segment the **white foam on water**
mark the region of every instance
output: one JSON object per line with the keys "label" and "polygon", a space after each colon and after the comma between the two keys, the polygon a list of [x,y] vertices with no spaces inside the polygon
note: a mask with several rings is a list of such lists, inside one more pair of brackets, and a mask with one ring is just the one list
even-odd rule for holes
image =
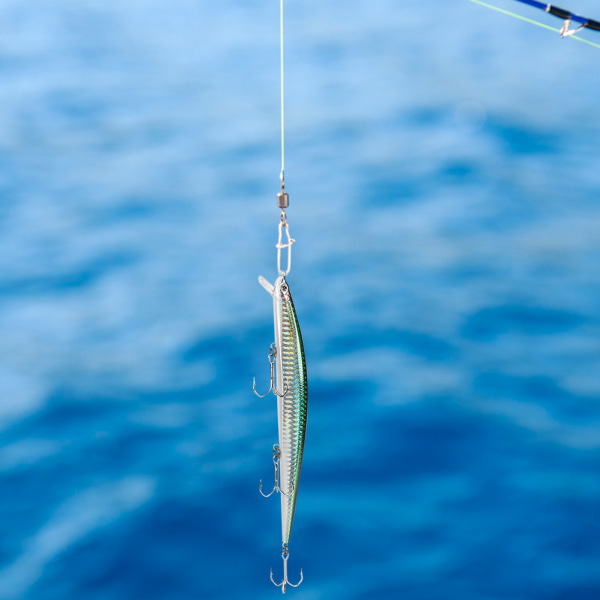
{"label": "white foam on water", "polygon": [[19,597],[35,583],[52,560],[67,551],[83,539],[120,518],[134,511],[151,499],[153,495],[155,484],[153,479],[143,476],[131,476],[120,481],[87,489],[69,499],[55,511],[48,523],[31,538],[24,543],[24,550],[14,561],[0,572],[0,599],[11,600]]}
{"label": "white foam on water", "polygon": [[44,383],[31,376],[25,376],[10,370],[5,366],[0,366],[0,430],[34,413],[44,405],[45,397]]}
{"label": "white foam on water", "polygon": [[59,453],[63,445],[59,442],[54,440],[29,438],[17,441],[6,445],[0,449],[0,471],[7,471],[36,464],[48,457],[53,456]]}

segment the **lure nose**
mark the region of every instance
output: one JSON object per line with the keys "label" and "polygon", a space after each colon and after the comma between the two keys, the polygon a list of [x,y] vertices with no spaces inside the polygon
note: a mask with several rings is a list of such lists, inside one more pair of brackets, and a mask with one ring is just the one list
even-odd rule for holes
{"label": "lure nose", "polygon": [[263,277],[259,276],[258,280],[261,286],[272,296],[273,296],[274,292],[274,286]]}

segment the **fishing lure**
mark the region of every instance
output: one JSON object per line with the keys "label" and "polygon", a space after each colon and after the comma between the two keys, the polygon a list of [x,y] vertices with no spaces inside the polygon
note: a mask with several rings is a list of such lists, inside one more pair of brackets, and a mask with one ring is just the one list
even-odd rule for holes
{"label": "fishing lure", "polygon": [[[261,395],[256,391],[256,384],[254,380],[253,390],[260,397],[264,397],[271,392],[277,396],[279,443],[273,446],[273,459],[275,466],[275,484],[269,495],[262,492],[262,480],[259,486],[259,492],[266,498],[278,491],[281,499],[283,578],[281,583],[276,583],[271,569],[271,580],[285,592],[287,585],[297,587],[303,580],[302,569],[300,580],[297,584],[289,583],[287,572],[288,548],[295,511],[304,447],[307,417],[308,389],[306,362],[301,332],[289,285],[286,278],[291,266],[291,246],[294,241],[290,236],[287,221],[282,221],[279,226],[278,259],[279,276],[273,286],[265,278],[259,277],[260,284],[273,298],[275,341],[271,346],[269,357],[271,369],[271,386],[265,394]],[[280,268],[280,257],[282,248],[288,249],[288,267],[285,271]],[[286,230],[287,244],[282,244],[282,229]],[[276,382],[274,375],[276,365]]]}
{"label": "fishing lure", "polygon": [[[283,0],[280,1],[281,130],[281,190],[277,197],[277,206],[281,211],[278,231],[277,256],[278,277],[273,285],[264,278],[259,276],[259,283],[273,298],[275,341],[270,348],[269,357],[271,386],[263,396],[256,391],[256,381],[252,382],[254,394],[262,398],[272,392],[277,398],[279,442],[273,446],[273,460],[275,468],[275,485],[269,494],[263,493],[261,480],[258,489],[263,496],[268,497],[277,492],[281,497],[283,579],[279,584],[274,579],[271,569],[270,580],[285,593],[287,586],[298,587],[303,580],[302,569],[298,584],[293,584],[288,580],[287,564],[289,553],[288,549],[296,505],[306,432],[308,393],[306,362],[301,332],[289,285],[285,277],[290,273],[292,245],[295,241],[291,238],[285,210],[289,205],[289,195],[285,192],[284,169],[285,165],[284,122],[283,16]],[[283,249],[287,249],[287,268],[282,270],[281,257]],[[287,240],[283,242],[284,230]]]}

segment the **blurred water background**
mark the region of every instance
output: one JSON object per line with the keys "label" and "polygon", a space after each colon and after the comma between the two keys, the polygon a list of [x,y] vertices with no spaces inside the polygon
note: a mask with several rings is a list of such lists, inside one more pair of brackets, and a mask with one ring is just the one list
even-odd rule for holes
{"label": "blurred water background", "polygon": [[[308,434],[289,564],[291,581],[304,569],[304,584],[289,594],[300,599],[521,600],[597,600],[600,596],[600,94],[600,51],[464,1],[352,0],[337,2],[286,1],[287,167],[290,231],[297,240],[290,282],[304,335],[310,381]],[[279,165],[278,2],[187,0],[59,0],[43,3],[3,0],[0,14],[0,600],[175,600],[278,597],[268,575],[281,576],[279,501],[258,496],[258,480],[272,481],[271,445],[276,441],[275,402],[252,395],[252,376],[266,390],[273,307],[256,276],[274,279]],[[561,22],[507,0],[495,3],[559,27]],[[568,9],[600,19],[596,1],[572,0]]]}

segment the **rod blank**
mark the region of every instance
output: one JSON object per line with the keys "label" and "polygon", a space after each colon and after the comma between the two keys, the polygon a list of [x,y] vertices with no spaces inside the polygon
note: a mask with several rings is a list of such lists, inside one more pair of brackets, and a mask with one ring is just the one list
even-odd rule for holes
{"label": "rod blank", "polygon": [[559,7],[549,4],[540,2],[536,0],[515,0],[517,1],[542,10],[565,21],[569,20],[580,24],[583,26],[596,31],[600,31],[600,21],[586,18]]}

